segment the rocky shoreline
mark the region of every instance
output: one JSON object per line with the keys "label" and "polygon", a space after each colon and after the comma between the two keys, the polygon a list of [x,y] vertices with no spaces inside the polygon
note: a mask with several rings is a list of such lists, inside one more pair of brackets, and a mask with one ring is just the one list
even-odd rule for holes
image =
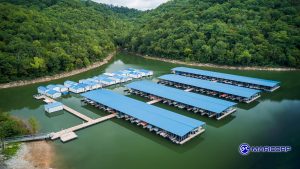
{"label": "rocky shoreline", "polygon": [[16,155],[9,159],[5,161],[4,162],[3,166],[0,165],[2,168],[7,169],[49,169],[53,167],[51,167],[54,155],[54,150],[52,146],[48,143],[45,141],[37,141],[39,142],[22,143]]}
{"label": "rocky shoreline", "polygon": [[219,65],[207,63],[194,63],[181,61],[177,60],[162,58],[152,56],[144,55],[137,54],[137,55],[142,57],[146,59],[148,59],[160,61],[177,64],[181,64],[191,66],[199,66],[217,68],[229,69],[242,70],[256,70],[273,71],[293,71],[298,70],[300,69],[285,67],[264,67],[252,66],[254,67],[246,66],[233,66]]}
{"label": "rocky shoreline", "polygon": [[23,86],[36,83],[45,82],[58,79],[64,78],[66,77],[75,75],[98,67],[103,65],[107,63],[115,56],[116,52],[112,52],[102,61],[96,62],[89,66],[85,68],[79,69],[74,70],[69,72],[64,72],[56,75],[43,77],[31,80],[25,80],[17,81],[1,84],[0,85],[0,89],[7,88],[9,88]]}

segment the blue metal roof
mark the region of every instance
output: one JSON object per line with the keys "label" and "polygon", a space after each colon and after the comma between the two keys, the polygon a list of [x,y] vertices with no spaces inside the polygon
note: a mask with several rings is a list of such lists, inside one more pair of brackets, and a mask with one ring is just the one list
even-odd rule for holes
{"label": "blue metal roof", "polygon": [[273,87],[279,84],[281,82],[276,81],[263,79],[236,75],[229,74],[217,72],[204,70],[190,68],[184,67],[177,67],[172,69],[173,71],[177,71],[201,75],[212,77],[219,78],[236,81],[241,82],[258,85],[270,87]]}
{"label": "blue metal roof", "polygon": [[194,129],[201,126],[205,124],[204,122],[187,117],[158,107],[153,106],[137,100],[121,95],[106,89],[97,89],[99,90],[90,91],[81,95],[85,97],[94,101],[112,108],[119,111],[136,118],[158,127],[171,133],[175,134],[179,136],[183,136]]}
{"label": "blue metal roof", "polygon": [[52,95],[56,93],[60,93],[59,92],[51,89],[47,91],[46,92],[46,93]]}
{"label": "blue metal roof", "polygon": [[77,87],[78,86],[84,88],[88,86],[90,86],[90,85],[82,83],[78,83]]}
{"label": "blue metal roof", "polygon": [[79,84],[76,84],[69,87],[76,90],[79,89],[84,89],[86,87]]}
{"label": "blue metal roof", "polygon": [[64,82],[65,86],[66,84],[73,85],[78,83],[73,81],[68,80]]}
{"label": "blue metal roof", "polygon": [[63,104],[59,102],[54,102],[44,105],[44,108],[46,109],[55,108],[53,107],[63,106]]}
{"label": "blue metal roof", "polygon": [[206,89],[220,92],[230,94],[237,96],[248,98],[260,92],[260,90],[256,90],[242,87],[220,83],[203,80],[199,79],[182,76],[173,74],[169,74],[161,76],[160,75],[159,79],[171,81],[188,85],[192,86]]}
{"label": "blue metal roof", "polygon": [[58,84],[55,86],[62,88],[68,88],[66,86],[59,84]]}
{"label": "blue metal roof", "polygon": [[157,84],[153,82],[144,80],[146,81],[141,81],[133,82],[125,86],[129,87],[127,88],[135,89],[141,91],[161,97],[168,99],[188,105],[192,106],[206,110],[217,113],[221,113],[225,110],[235,105],[236,105],[236,103],[223,100],[198,94],[189,92],[166,86]]}
{"label": "blue metal roof", "polygon": [[54,89],[56,86],[57,85],[51,84],[50,84],[46,86],[48,89]]}
{"label": "blue metal roof", "polygon": [[47,88],[43,86],[39,86],[38,89],[39,90],[45,91],[48,90]]}

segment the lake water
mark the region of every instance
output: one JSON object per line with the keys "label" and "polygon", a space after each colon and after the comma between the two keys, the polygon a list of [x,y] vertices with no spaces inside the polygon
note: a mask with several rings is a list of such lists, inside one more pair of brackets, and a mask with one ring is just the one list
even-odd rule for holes
{"label": "lake water", "polygon": [[[56,155],[53,168],[66,169],[114,169],[118,168],[127,169],[138,169],[142,168],[151,169],[169,168],[178,169],[186,168],[190,169],[209,168],[250,168],[279,168],[288,169],[297,168],[297,162],[300,156],[299,152],[300,138],[299,134],[300,124],[300,71],[281,72],[261,71],[229,70],[201,67],[205,69],[281,81],[281,88],[272,93],[263,93],[261,98],[250,104],[239,103],[237,111],[231,116],[219,121],[205,117],[159,103],[154,105],[206,122],[206,132],[183,145],[177,145],[161,137],[147,131],[122,119],[112,119],[77,132],[78,138],[70,142],[64,144],[59,140],[50,143],[55,147]],[[158,76],[170,73],[170,69],[179,65],[144,59],[140,57],[124,54],[118,54],[108,65],[74,76],[49,82],[8,89],[0,89],[0,112],[8,112],[13,115],[25,119],[36,117],[40,124],[40,132],[49,132],[58,130],[82,123],[82,120],[66,112],[61,113],[51,117],[44,112],[43,102],[33,99],[32,95],[36,93],[36,88],[41,85],[46,85],[52,83],[63,83],[66,79],[78,81],[80,79],[94,76],[106,72],[111,72],[129,67],[149,69],[154,71],[153,81]],[[243,142],[253,145],[292,145],[292,151],[287,153],[253,153],[247,156],[241,156],[238,151],[238,146]],[[107,114],[90,106],[81,106],[79,95],[72,94],[57,100],[93,118],[103,116]],[[116,85],[108,88],[123,94],[124,85]],[[129,96],[143,101],[147,101],[137,96]]]}

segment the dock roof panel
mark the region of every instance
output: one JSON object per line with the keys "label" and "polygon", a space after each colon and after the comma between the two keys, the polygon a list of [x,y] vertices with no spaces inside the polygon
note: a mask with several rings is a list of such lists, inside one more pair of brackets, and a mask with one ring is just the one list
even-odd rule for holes
{"label": "dock roof panel", "polygon": [[99,90],[90,91],[80,95],[94,101],[112,108],[126,114],[146,122],[169,132],[179,136],[183,136],[194,129],[201,126],[205,124],[204,122],[187,117],[175,113],[158,107],[153,106],[137,100],[121,95],[106,89],[97,89]]}
{"label": "dock roof panel", "polygon": [[169,74],[161,76],[160,75],[159,79],[171,81],[188,85],[192,86],[220,92],[229,94],[242,97],[248,98],[260,92],[260,90],[251,89],[237,86],[220,83],[203,80],[189,77],[172,74]]}
{"label": "dock roof panel", "polygon": [[63,104],[59,102],[51,102],[53,103],[49,103],[45,105],[44,106],[45,109],[48,109],[56,107],[63,106]]}
{"label": "dock roof panel", "polygon": [[243,76],[230,74],[217,72],[204,70],[190,68],[184,67],[177,67],[172,69],[173,71],[177,71],[201,75],[218,78],[230,80],[246,83],[258,85],[270,87],[273,87],[279,84],[281,82],[277,81],[269,80],[257,78]]}
{"label": "dock roof panel", "polygon": [[188,105],[192,106],[206,110],[216,113],[221,113],[227,109],[235,105],[236,105],[236,103],[223,100],[211,97],[185,91],[170,87],[168,87],[163,85],[157,84],[153,82],[145,80],[146,81],[141,81],[133,82],[127,85],[127,87],[133,89],[137,90],[151,94],[178,102]]}

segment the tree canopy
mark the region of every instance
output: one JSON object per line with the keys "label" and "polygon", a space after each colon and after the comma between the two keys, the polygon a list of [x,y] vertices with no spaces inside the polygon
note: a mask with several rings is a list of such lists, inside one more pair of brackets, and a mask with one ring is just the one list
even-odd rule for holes
{"label": "tree canopy", "polygon": [[69,71],[74,69],[88,66],[92,62],[101,60],[109,53],[115,50],[117,46],[116,43],[123,43],[125,35],[131,28],[133,24],[129,24],[129,17],[133,18],[141,12],[134,10],[130,10],[126,8],[120,8],[99,4],[89,1],[65,0],[15,0],[0,3],[1,30],[0,37],[0,82],[7,82],[22,79],[27,79],[56,73],[64,71]]}
{"label": "tree canopy", "polygon": [[299,10],[299,3],[291,0],[284,1],[280,0],[236,0],[232,1],[216,0],[174,0],[160,6],[156,9],[145,13],[141,18],[141,24],[135,27],[126,43],[125,47],[134,52],[168,58],[208,63],[212,63],[232,65],[244,65],[277,66],[300,67],[300,38],[299,23],[300,19]]}
{"label": "tree canopy", "polygon": [[297,1],[288,0],[284,1],[278,0],[237,0],[233,1],[215,0],[173,0],[166,3],[153,10],[143,12],[137,10],[95,3],[89,0],[82,1],[78,0],[0,0],[1,19],[0,28],[0,83],[43,76],[85,67],[96,61],[100,61],[109,53],[120,47],[134,52],[162,57],[187,61],[233,65],[244,65],[300,67],[300,33],[299,28],[300,24],[299,5]]}

